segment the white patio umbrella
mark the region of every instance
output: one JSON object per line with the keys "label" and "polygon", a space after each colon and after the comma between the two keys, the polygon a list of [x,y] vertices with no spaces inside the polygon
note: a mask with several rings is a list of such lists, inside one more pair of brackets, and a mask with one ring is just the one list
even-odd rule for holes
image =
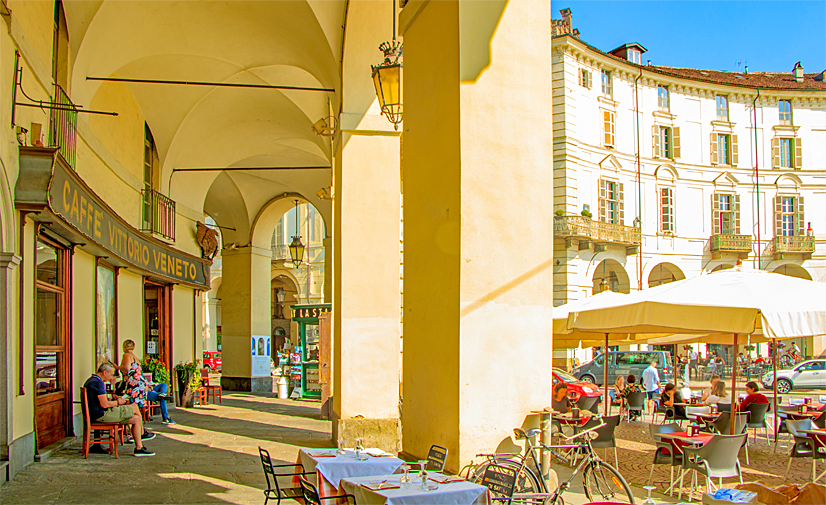
{"label": "white patio umbrella", "polygon": [[[734,268],[666,284],[627,295],[622,303],[606,307],[569,313],[568,328],[587,332],[636,333],[709,334],[725,333],[732,335],[735,356],[737,351],[738,335],[751,334],[760,329],[767,338],[794,338],[826,333],[826,284],[738,266]],[[735,359],[731,388],[734,394],[737,363]]]}

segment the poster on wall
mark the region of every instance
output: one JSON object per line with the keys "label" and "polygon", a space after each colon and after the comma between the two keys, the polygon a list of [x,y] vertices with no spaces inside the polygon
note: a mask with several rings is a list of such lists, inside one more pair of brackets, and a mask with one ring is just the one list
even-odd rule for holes
{"label": "poster on wall", "polygon": [[254,377],[270,376],[270,366],[271,360],[269,352],[270,352],[270,336],[252,336],[252,351],[251,376]]}
{"label": "poster on wall", "polygon": [[156,342],[154,341],[148,341],[147,344],[147,354],[157,354]]}

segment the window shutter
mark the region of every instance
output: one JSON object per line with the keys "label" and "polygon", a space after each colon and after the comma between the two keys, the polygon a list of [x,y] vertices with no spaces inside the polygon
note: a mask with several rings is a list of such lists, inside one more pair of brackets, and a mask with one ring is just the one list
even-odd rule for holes
{"label": "window shutter", "polygon": [[605,146],[614,146],[614,134],[613,113],[607,111],[603,111],[603,121],[604,143]]}
{"label": "window shutter", "polygon": [[801,195],[797,199],[797,221],[798,235],[802,237],[806,235],[805,223],[804,214],[804,199]]}
{"label": "window shutter", "polygon": [[783,236],[782,229],[782,197],[779,195],[775,197],[775,237]]}
{"label": "window shutter", "polygon": [[669,192],[671,207],[671,232],[676,234],[676,188],[670,188]]}
{"label": "window shutter", "polygon": [[606,181],[603,179],[599,179],[599,204],[598,217],[600,221],[605,221],[606,211]]}
{"label": "window shutter", "polygon": [[681,157],[680,131],[680,127],[675,127],[672,129],[673,133],[672,139],[673,149],[672,147],[673,154],[673,158],[676,159]]}
{"label": "window shutter", "polygon": [[652,157],[657,158],[660,156],[660,147],[659,126],[652,126],[652,140],[653,152]]}
{"label": "window shutter", "polygon": [[780,149],[779,142],[780,144],[779,138],[776,137],[772,139],[772,168],[778,168],[780,165]]}
{"label": "window shutter", "polygon": [[624,225],[624,194],[623,183],[618,183],[618,196],[619,216],[617,224]]}
{"label": "window shutter", "polygon": [[739,194],[734,194],[735,204],[734,215],[735,219],[734,234],[739,235],[740,233],[740,198]]}
{"label": "window shutter", "polygon": [[797,137],[794,141],[795,150],[794,167],[796,169],[802,168],[802,143],[801,145],[802,139]]}
{"label": "window shutter", "polygon": [[710,136],[711,151],[710,149],[711,157],[711,164],[714,165],[718,164],[718,141],[716,133],[711,133]]}
{"label": "window shutter", "polygon": [[720,222],[720,214],[719,195],[715,193],[716,194],[712,194],[712,214],[713,218],[712,229],[714,235],[717,235],[721,233]]}
{"label": "window shutter", "polygon": [[737,135],[731,135],[731,165],[735,167],[738,166],[739,157],[738,154],[738,139]]}

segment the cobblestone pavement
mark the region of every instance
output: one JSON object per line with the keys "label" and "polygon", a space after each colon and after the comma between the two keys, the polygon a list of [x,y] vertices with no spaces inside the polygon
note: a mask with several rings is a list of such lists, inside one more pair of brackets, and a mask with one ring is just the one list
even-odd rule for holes
{"label": "cobblestone pavement", "polygon": [[[759,433],[759,440],[754,441],[750,431],[749,461],[746,465],[745,450],[739,452],[744,482],[756,481],[760,480],[774,486],[785,482],[803,484],[810,481],[812,465],[810,459],[793,459],[787,481],[782,480],[789,460],[790,445],[786,434],[781,435],[776,454],[774,450],[774,436],[770,433],[771,444],[767,444],[762,429]],[[655,447],[649,433],[648,423],[637,422],[623,423],[617,429],[616,433],[618,441],[619,469],[630,485],[645,486],[649,478]],[[659,492],[663,492],[669,485],[670,469],[667,465],[657,465],[654,470],[654,484]],[[723,479],[723,486],[736,483],[737,479]],[[686,492],[690,482],[688,474],[685,481]],[[609,455],[609,463],[613,463],[613,455]]]}

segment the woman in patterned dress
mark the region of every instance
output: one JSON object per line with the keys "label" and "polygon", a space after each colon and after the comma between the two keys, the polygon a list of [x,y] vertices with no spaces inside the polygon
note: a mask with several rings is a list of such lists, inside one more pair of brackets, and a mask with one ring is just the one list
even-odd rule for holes
{"label": "woman in patterned dress", "polygon": [[143,375],[140,362],[134,352],[135,344],[132,340],[126,340],[123,344],[123,354],[121,365],[115,367],[124,374],[124,379],[127,384],[124,395],[132,403],[136,403],[141,409],[147,401],[159,402],[164,424],[177,424],[169,418],[166,402],[174,399],[167,394],[167,385],[163,383],[158,384],[151,388],[148,385]]}

